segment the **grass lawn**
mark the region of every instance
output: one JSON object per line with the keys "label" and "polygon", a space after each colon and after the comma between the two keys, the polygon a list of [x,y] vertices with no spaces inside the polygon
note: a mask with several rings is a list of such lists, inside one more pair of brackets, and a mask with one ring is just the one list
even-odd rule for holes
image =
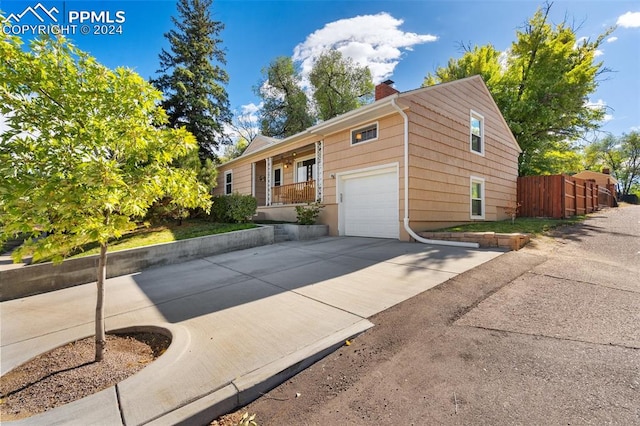
{"label": "grass lawn", "polygon": [[[194,219],[184,220],[181,226],[176,223],[169,223],[161,225],[154,225],[147,227],[141,227],[109,243],[108,251],[111,252],[150,245],[175,241],[234,231],[255,228],[257,225],[250,223],[237,224],[217,223]],[[75,254],[72,258],[91,255],[100,253],[98,244],[88,244],[81,253]]]}
{"label": "grass lawn", "polygon": [[587,216],[577,216],[569,219],[528,218],[516,218],[515,223],[512,224],[511,220],[492,222],[477,222],[438,230],[438,231],[455,232],[485,232],[508,233],[526,233],[536,235],[542,234],[554,228],[565,225],[570,225],[582,222]]}

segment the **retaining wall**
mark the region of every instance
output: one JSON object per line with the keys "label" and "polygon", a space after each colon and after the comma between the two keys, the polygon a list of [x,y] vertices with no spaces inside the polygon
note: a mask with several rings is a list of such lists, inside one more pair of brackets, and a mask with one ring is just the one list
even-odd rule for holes
{"label": "retaining wall", "polygon": [[304,240],[309,240],[319,238],[328,235],[329,231],[328,225],[309,225],[287,224],[282,224],[282,229],[286,232],[289,239],[293,241]]}
{"label": "retaining wall", "polygon": [[[232,232],[119,251],[107,254],[107,278],[138,272],[149,267],[177,263],[192,259],[274,243],[274,232],[272,226],[260,226],[253,229],[236,231]],[[47,263],[38,264],[0,271],[0,301],[10,300],[96,281],[96,268],[99,254],[85,257],[66,260],[58,265]]]}
{"label": "retaining wall", "polygon": [[511,250],[518,250],[525,246],[530,240],[530,235],[518,233],[473,232],[421,232],[418,234],[425,238],[429,239],[450,241],[471,242],[477,243],[484,248],[505,248]]}

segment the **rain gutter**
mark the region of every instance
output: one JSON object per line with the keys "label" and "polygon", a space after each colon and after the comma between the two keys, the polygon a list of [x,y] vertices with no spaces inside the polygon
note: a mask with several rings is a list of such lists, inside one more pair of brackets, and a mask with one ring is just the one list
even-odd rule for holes
{"label": "rain gutter", "polygon": [[408,116],[396,103],[397,94],[391,101],[391,105],[396,109],[403,118],[404,122],[404,195],[404,228],[409,235],[417,241],[425,244],[472,248],[479,248],[479,243],[474,243],[426,239],[420,236],[410,228],[409,209],[409,149]]}

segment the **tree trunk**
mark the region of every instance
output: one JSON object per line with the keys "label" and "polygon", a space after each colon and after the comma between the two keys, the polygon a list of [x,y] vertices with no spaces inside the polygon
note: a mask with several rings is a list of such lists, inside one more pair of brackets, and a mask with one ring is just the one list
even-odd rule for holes
{"label": "tree trunk", "polygon": [[103,360],[106,342],[104,318],[104,297],[105,291],[104,287],[106,279],[107,244],[105,243],[101,244],[99,261],[97,271],[97,299],[95,315],[95,362],[99,362]]}

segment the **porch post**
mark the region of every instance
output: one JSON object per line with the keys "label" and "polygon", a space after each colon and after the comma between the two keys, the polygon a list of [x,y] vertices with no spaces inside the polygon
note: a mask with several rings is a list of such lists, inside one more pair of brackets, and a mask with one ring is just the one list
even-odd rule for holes
{"label": "porch post", "polygon": [[265,178],[266,192],[266,201],[265,205],[269,206],[271,205],[272,195],[271,191],[272,183],[271,185],[272,179],[272,157],[268,157],[267,159],[266,157],[266,174]]}
{"label": "porch post", "polygon": [[315,189],[316,187],[315,201],[322,202],[323,198],[323,141],[317,141],[315,144],[316,168],[316,180]]}
{"label": "porch post", "polygon": [[251,194],[254,198],[256,195],[256,163],[254,162],[255,163],[251,163]]}

